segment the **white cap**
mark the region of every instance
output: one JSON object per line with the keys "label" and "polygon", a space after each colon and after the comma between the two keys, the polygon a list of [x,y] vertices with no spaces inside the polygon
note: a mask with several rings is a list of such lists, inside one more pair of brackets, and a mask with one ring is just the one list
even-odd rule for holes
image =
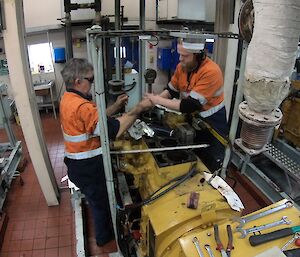
{"label": "white cap", "polygon": [[206,39],[204,38],[183,38],[182,41],[182,47],[188,51],[192,53],[198,53],[203,50],[204,50],[205,46]]}
{"label": "white cap", "polygon": [[192,43],[183,41],[182,43],[182,47],[188,51],[194,53],[198,53],[204,49],[205,43]]}

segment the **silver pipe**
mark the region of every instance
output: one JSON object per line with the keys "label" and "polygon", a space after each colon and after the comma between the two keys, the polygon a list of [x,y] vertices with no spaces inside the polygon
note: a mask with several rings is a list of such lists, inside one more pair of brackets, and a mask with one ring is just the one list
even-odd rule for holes
{"label": "silver pipe", "polygon": [[130,150],[112,151],[109,153],[114,154],[135,154],[139,153],[156,152],[161,152],[166,151],[179,150],[192,149],[205,148],[209,147],[209,144],[200,144],[198,145],[180,146],[173,147],[155,148],[144,149]]}
{"label": "silver pipe", "polygon": [[105,99],[104,78],[103,62],[102,49],[102,39],[96,38],[93,42],[94,44],[91,50],[91,55],[94,67],[95,85],[96,100],[97,106],[98,116],[100,127],[100,134],[102,150],[103,163],[106,180],[107,189],[110,208],[111,215],[116,239],[118,238],[117,234],[116,221],[116,203],[112,171],[110,152],[109,145],[109,141],[107,124],[106,107]]}
{"label": "silver pipe", "polygon": [[225,154],[220,175],[221,175],[222,178],[226,178],[226,172],[228,165],[230,161],[231,153],[231,148],[234,143],[234,142],[236,135],[239,119],[238,111],[239,109],[239,104],[242,102],[243,98],[245,79],[244,75],[247,55],[248,43],[245,41],[243,41],[242,52],[241,60],[240,65],[240,71],[239,75],[237,91],[236,92],[236,96],[234,104],[234,108],[231,125],[230,124],[229,139],[230,143],[226,146],[225,150]]}
{"label": "silver pipe", "polygon": [[[121,80],[122,78],[121,58],[120,51],[120,39],[121,38],[117,37],[115,39],[115,46],[116,52],[115,50],[116,55],[115,60],[116,78],[116,79]],[[115,30],[120,30],[120,0],[115,0]]]}

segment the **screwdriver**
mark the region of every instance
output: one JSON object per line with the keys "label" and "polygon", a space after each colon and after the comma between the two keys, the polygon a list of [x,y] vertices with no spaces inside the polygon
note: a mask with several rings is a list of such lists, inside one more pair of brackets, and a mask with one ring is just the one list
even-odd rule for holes
{"label": "screwdriver", "polygon": [[249,237],[249,241],[251,245],[251,246],[255,246],[271,241],[289,236],[295,234],[296,232],[300,232],[300,226],[293,226],[293,227],[277,230],[269,233],[258,235],[254,235]]}

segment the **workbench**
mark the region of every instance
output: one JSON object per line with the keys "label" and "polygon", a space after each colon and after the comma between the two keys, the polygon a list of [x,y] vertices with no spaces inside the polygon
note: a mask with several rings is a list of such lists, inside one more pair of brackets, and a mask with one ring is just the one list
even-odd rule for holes
{"label": "workbench", "polygon": [[[241,233],[235,231],[235,229],[239,223],[231,221],[230,222],[219,224],[219,232],[221,241],[226,249],[228,239],[226,227],[229,223],[231,225],[233,234],[233,244],[234,248],[231,253],[231,257],[253,257],[277,245],[281,249],[285,244],[288,241],[294,236],[292,235],[256,246],[251,246],[249,242],[249,237],[254,234],[248,234],[245,238],[240,238]],[[202,252],[205,257],[210,257],[204,246],[205,244],[209,244],[215,257],[221,256],[221,253],[216,248],[216,242],[214,236],[214,228],[210,227],[205,230],[201,230],[191,235],[184,236],[179,240],[184,256],[191,256],[195,257],[199,255],[193,242],[193,238],[197,237],[199,241]],[[285,209],[262,218],[250,222],[244,225],[242,229],[246,229],[259,226],[280,220],[284,215],[292,222],[290,225],[281,225],[261,231],[261,235],[267,233],[281,229],[300,225],[300,221],[299,217],[300,213],[298,209],[293,206],[293,207]],[[282,200],[280,201],[248,215],[255,214],[285,203],[288,200]],[[293,243],[286,249],[298,248]]]}
{"label": "workbench", "polygon": [[56,115],[55,102],[53,92],[53,87],[55,83],[52,79],[51,81],[37,84],[34,84],[34,89],[36,96],[40,96],[44,97],[50,95],[50,102],[42,103],[38,103],[38,107],[51,107],[53,111],[53,114],[56,120]]}

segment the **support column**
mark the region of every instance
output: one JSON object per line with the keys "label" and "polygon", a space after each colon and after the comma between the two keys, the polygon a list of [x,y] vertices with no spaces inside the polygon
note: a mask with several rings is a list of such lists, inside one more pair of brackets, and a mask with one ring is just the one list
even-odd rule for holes
{"label": "support column", "polygon": [[[226,51],[225,69],[224,72],[224,83],[225,101],[225,105],[227,112],[227,118],[228,120],[230,110],[231,98],[232,100],[233,87],[235,80],[236,65],[237,63],[238,43],[239,41],[235,39],[228,39],[228,43]],[[229,30],[227,31],[238,34],[239,33],[238,24],[238,17],[241,5],[240,0],[235,0],[235,4],[234,23],[229,25]]]}
{"label": "support column", "polygon": [[[231,10],[229,9],[230,7],[230,1],[232,0],[224,0],[220,1],[216,1],[216,11],[214,29],[215,32],[224,32],[228,31],[230,22],[230,14]],[[219,38],[216,43],[214,47],[214,58],[215,62],[219,64],[220,67],[224,74],[226,64],[226,60],[227,48],[228,39],[223,38]]]}
{"label": "support column", "polygon": [[23,7],[23,1],[19,0],[14,0],[10,1],[3,1],[6,21],[6,29],[3,33],[5,48],[10,75],[10,79],[13,92],[24,136],[37,177],[48,206],[58,205],[59,203],[58,199],[59,193],[55,178],[41,128],[41,123],[30,74],[29,67],[27,48],[24,38],[25,38],[25,31]]}
{"label": "support column", "polygon": [[[146,66],[146,41],[141,39],[139,41],[139,85],[141,89],[140,92],[141,92],[140,99],[142,99],[145,92],[147,92],[144,77]],[[145,0],[140,0],[140,14],[139,29],[141,30],[145,30]]]}

